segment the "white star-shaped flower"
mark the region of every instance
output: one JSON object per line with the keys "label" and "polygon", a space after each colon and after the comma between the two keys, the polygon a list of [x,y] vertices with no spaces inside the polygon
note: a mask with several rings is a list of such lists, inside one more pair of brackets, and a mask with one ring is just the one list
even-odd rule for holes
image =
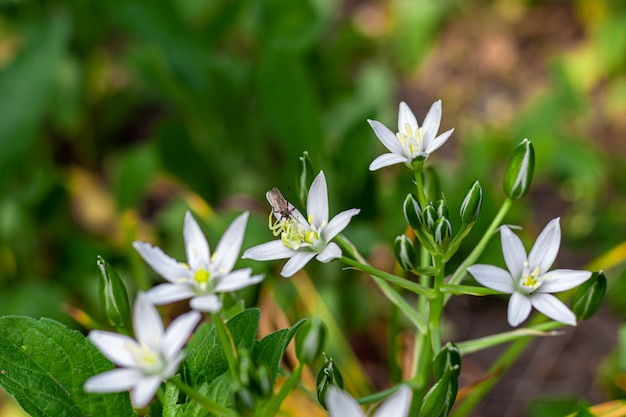
{"label": "white star-shaped flower", "polygon": [[401,102],[399,106],[398,125],[398,133],[395,134],[383,124],[377,121],[368,119],[368,122],[381,142],[391,152],[379,156],[370,164],[369,169],[373,171],[381,168],[399,163],[404,163],[410,167],[413,161],[417,159],[425,160],[433,152],[438,149],[448,140],[454,129],[449,130],[437,136],[440,124],[442,111],[441,100],[437,100],[430,108],[424,120],[422,127],[420,127],[413,113],[405,102]]}
{"label": "white star-shaped flower", "polygon": [[325,263],[341,257],[341,249],[331,240],[348,225],[352,217],[359,213],[361,209],[351,209],[343,211],[329,221],[328,194],[326,180],[323,172],[320,172],[313,182],[308,193],[307,204],[308,219],[304,217],[296,208],[289,204],[288,209],[283,212],[274,211],[270,216],[270,227],[276,236],[280,235],[281,239],[269,242],[250,248],[244,252],[243,258],[261,261],[283,259],[290,258],[281,271],[282,277],[290,277],[302,268],[314,257],[321,262]]}
{"label": "white star-shaped flower", "polygon": [[158,285],[147,292],[147,296],[152,303],[159,305],[191,298],[190,306],[197,310],[214,313],[221,309],[222,302],[216,294],[235,291],[257,283],[263,279],[263,275],[251,275],[251,267],[232,271],[241,250],[249,213],[245,212],[237,217],[225,231],[216,248],[215,252],[211,255],[209,246],[201,229],[191,214],[186,212],[183,231],[187,259],[187,263],[181,263],[168,256],[159,248],[143,242],[137,241],[132,244],[146,262],[169,283]]}
{"label": "white star-shaped flower", "polygon": [[[330,417],[365,417],[365,415],[356,401],[347,393],[335,387],[329,387],[326,399],[326,403]],[[398,391],[386,399],[376,411],[372,417],[406,417],[409,411],[411,402],[411,390],[408,386],[404,385],[398,389]]]}
{"label": "white star-shaped flower", "polygon": [[468,268],[468,272],[483,286],[511,295],[508,306],[508,321],[511,326],[516,327],[526,319],[533,307],[553,320],[570,325],[576,325],[576,317],[563,303],[550,293],[561,292],[576,287],[591,277],[591,271],[561,269],[549,271],[559,251],[561,235],[559,217],[550,221],[540,234],[528,256],[520,239],[506,225],[500,228],[503,255],[508,271],[492,265],[474,265]]}
{"label": "white star-shaped flower", "polygon": [[199,312],[193,311],[182,315],[175,319],[166,330],[156,309],[141,292],[135,302],[133,314],[133,325],[135,330],[136,340],[124,335],[105,331],[94,330],[89,333],[88,338],[106,357],[119,367],[90,378],[84,384],[85,391],[102,393],[117,392],[130,390],[133,407],[140,408],[146,406],[153,397],[162,381],[168,379],[175,373],[184,357],[181,351],[201,317]]}

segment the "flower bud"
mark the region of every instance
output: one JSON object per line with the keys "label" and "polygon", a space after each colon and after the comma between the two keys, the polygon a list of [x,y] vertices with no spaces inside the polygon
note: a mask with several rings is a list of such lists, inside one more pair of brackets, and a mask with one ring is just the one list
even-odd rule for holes
{"label": "flower bud", "polygon": [[433,373],[436,379],[439,379],[448,369],[452,371],[454,376],[458,378],[461,368],[461,353],[459,348],[452,342],[448,342],[440,351],[435,358],[433,364]]}
{"label": "flower bud", "polygon": [[130,331],[130,307],[127,292],[124,283],[116,272],[102,257],[98,256],[97,261],[97,265],[100,273],[99,292],[100,303],[105,317],[110,325],[121,331],[125,330]]}
{"label": "flower bud", "polygon": [[318,373],[316,383],[316,387],[318,400],[323,407],[326,408],[325,397],[330,386],[335,386],[340,389],[343,389],[343,379],[341,373],[334,363],[332,358],[328,358],[324,353],[325,363]]}
{"label": "flower bud", "polygon": [[441,184],[440,179],[434,167],[430,165],[423,171],[424,193],[426,197],[427,201],[433,201],[441,197]]}
{"label": "flower bud", "polygon": [[479,214],[481,208],[483,195],[482,194],[482,189],[478,181],[475,181],[467,193],[461,205],[460,211],[460,215],[461,219],[464,224],[469,224],[475,222]]}
{"label": "flower bud", "polygon": [[418,264],[418,256],[413,245],[413,243],[405,234],[397,236],[394,242],[394,253],[397,261],[401,267],[405,270],[410,271],[414,269]]}
{"label": "flower bud", "polygon": [[269,398],[272,393],[272,381],[270,372],[267,366],[262,363],[257,369],[255,373],[255,378],[256,384],[258,388],[259,393],[262,398]]}
{"label": "flower bud", "polygon": [[503,186],[504,191],[507,196],[514,199],[518,199],[522,197],[526,194],[530,187],[533,175],[535,158],[533,145],[528,139],[524,139],[512,152],[504,177]]}
{"label": "flower bud", "polygon": [[326,327],[323,321],[318,317],[312,317],[301,327],[296,336],[296,355],[299,360],[304,363],[309,364],[313,363],[320,355],[324,347],[327,333]]}
{"label": "flower bud", "polygon": [[601,270],[592,274],[591,278],[586,281],[579,286],[572,299],[572,309],[578,320],[586,320],[596,313],[601,303],[606,290],[607,284],[605,276]]}
{"label": "flower bud", "polygon": [[423,219],[429,231],[434,231],[435,226],[435,223],[438,217],[436,208],[431,204],[428,204],[424,210],[423,215]]}
{"label": "flower bud", "polygon": [[444,199],[440,199],[436,201],[434,206],[435,206],[437,213],[437,218],[448,218],[449,214],[447,204]]}
{"label": "flower bud", "polygon": [[458,390],[458,377],[460,373],[460,366],[461,358],[460,351],[454,344],[448,343],[439,353],[435,359],[433,365],[433,371],[435,378],[435,382],[423,399],[419,415],[437,417],[447,417],[455,401]]}
{"label": "flower bud", "polygon": [[436,220],[435,227],[433,233],[433,238],[435,243],[439,246],[445,251],[448,247],[450,241],[451,229],[451,224],[447,218],[439,218]]}
{"label": "flower bud", "polygon": [[420,228],[423,222],[422,217],[422,211],[420,207],[419,202],[417,198],[414,194],[410,193],[405,199],[403,205],[403,211],[405,219],[412,229],[416,230]]}
{"label": "flower bud", "polygon": [[309,155],[307,151],[305,151],[298,161],[298,167],[296,187],[296,191],[300,200],[301,204],[306,205],[307,200],[308,196],[308,191],[312,182],[315,177],[315,175]]}

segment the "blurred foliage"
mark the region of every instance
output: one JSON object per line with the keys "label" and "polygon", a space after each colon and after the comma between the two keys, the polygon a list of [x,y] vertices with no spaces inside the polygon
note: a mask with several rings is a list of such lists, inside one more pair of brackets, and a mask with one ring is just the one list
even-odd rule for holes
{"label": "blurred foliage", "polygon": [[[393,268],[392,238],[404,231],[401,203],[411,188],[411,173],[399,166],[372,173],[366,167],[383,149],[366,122],[367,117],[394,127],[398,100],[406,100],[421,121],[432,101],[443,99],[442,129],[457,128],[450,141],[426,162],[438,171],[451,213],[458,211],[466,188],[478,179],[484,189],[484,203],[475,228],[457,258],[469,252],[503,200],[501,180],[510,151],[525,136],[533,141],[537,157],[535,178],[529,194],[514,207],[506,222],[526,226],[521,236],[529,243],[552,217],[562,216],[563,246],[556,264],[579,268],[624,241],[626,198],[626,3],[608,0],[574,2],[393,0],[362,2],[331,0],[112,1],[108,2],[3,0],[0,7],[0,314],[46,315],[78,327],[90,324],[76,311],[68,320],[67,305],[76,306],[100,321],[96,291],[98,283],[97,256],[101,255],[118,270],[133,292],[157,281],[129,246],[135,238],[150,241],[182,259],[182,218],[188,206],[197,214],[213,246],[231,219],[241,210],[253,210],[244,248],[268,239],[265,191],[276,185],[284,192],[295,189],[299,157],[308,150],[314,171],[324,170],[329,184],[331,214],[356,206],[363,210],[346,232],[373,262]],[[361,330],[386,308],[383,303],[359,303],[375,292],[353,273],[318,264],[309,267],[321,295],[340,322]],[[610,298],[623,304],[626,287],[616,284],[626,257],[623,250],[607,272]],[[288,281],[274,279],[276,301],[295,320],[294,289]],[[500,244],[495,240],[480,262],[501,263]],[[255,272],[274,272],[274,263],[254,264]],[[460,218],[451,216],[453,230],[458,230]],[[332,284],[341,272],[341,286]]]}

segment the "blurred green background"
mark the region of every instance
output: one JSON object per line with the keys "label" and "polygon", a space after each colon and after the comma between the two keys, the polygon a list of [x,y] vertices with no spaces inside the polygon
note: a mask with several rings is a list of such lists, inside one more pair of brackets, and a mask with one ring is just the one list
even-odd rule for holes
{"label": "blurred green background", "polygon": [[[626,188],[626,3],[619,1],[524,1],[392,0],[370,1],[311,0],[115,1],[106,2],[2,0],[0,10],[0,313],[53,317],[81,330],[89,323],[79,310],[99,321],[96,257],[100,254],[126,278],[132,293],[160,280],[140,261],[129,244],[136,239],[150,241],[182,260],[182,213],[190,207],[203,225],[212,248],[231,219],[242,210],[253,210],[244,248],[269,239],[265,191],[276,185],[284,192],[295,187],[298,157],[308,150],[316,170],[324,169],[329,184],[331,215],[353,206],[363,209],[346,232],[373,262],[394,267],[389,244],[405,227],[399,206],[411,186],[411,173],[401,165],[369,173],[368,164],[384,150],[365,120],[375,118],[395,130],[398,101],[405,100],[421,122],[433,101],[443,99],[442,131],[455,127],[454,135],[426,164],[436,168],[452,214],[457,211],[465,189],[477,178],[484,188],[485,201],[479,221],[459,254],[468,253],[502,202],[501,180],[509,153],[524,136],[532,140],[538,157],[532,191],[514,207],[505,222],[525,226],[522,235],[528,245],[549,220],[560,215],[564,240],[557,267],[581,268],[596,259],[595,268],[605,268],[611,287],[612,315],[624,318],[626,289],[619,279],[625,254]],[[318,290],[342,324],[364,333],[372,319],[386,315],[386,303],[362,303],[376,291],[334,264],[309,267]],[[245,264],[269,275],[265,283],[294,292],[288,282],[276,277],[282,263]],[[480,262],[502,263],[497,239]],[[285,298],[282,308],[295,320],[297,308]]]}

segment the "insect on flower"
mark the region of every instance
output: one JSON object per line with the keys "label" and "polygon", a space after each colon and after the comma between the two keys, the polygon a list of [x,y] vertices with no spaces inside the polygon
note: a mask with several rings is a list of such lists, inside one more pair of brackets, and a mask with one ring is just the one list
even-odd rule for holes
{"label": "insect on flower", "polygon": [[279,214],[282,217],[278,220],[289,219],[292,217],[292,213],[295,207],[289,207],[289,202],[285,199],[280,191],[277,187],[273,187],[271,190],[266,193],[266,197],[274,213]]}

